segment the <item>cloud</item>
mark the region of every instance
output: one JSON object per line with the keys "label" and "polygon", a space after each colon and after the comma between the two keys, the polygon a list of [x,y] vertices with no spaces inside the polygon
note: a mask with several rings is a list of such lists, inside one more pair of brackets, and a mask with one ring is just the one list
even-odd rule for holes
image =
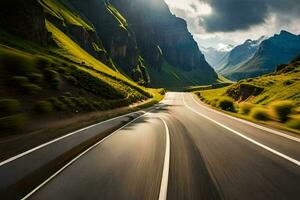
{"label": "cloud", "polygon": [[203,2],[207,3],[211,6],[212,10],[211,15],[203,16],[200,25],[204,26],[205,30],[208,32],[231,32],[237,30],[246,30],[255,25],[264,24],[270,15],[275,13],[278,20],[290,20],[294,17],[300,16],[300,4],[296,2],[298,0],[198,0],[199,2]]}
{"label": "cloud", "polygon": [[207,32],[229,32],[237,30],[249,29],[251,25],[264,23],[268,15],[266,2],[262,0],[252,0],[248,1],[242,0],[214,0],[209,2],[212,9],[212,14],[203,17],[202,22]]}
{"label": "cloud", "polygon": [[174,14],[186,20],[190,31],[194,36],[198,43],[207,47],[210,46],[218,47],[218,43],[231,44],[239,44],[243,42],[247,39],[256,39],[263,35],[267,36],[271,36],[281,30],[286,30],[298,34],[300,33],[300,5],[299,0],[165,0]]}

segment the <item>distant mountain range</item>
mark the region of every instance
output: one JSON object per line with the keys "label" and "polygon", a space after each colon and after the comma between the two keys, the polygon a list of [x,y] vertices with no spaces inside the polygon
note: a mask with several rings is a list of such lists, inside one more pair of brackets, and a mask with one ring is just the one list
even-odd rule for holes
{"label": "distant mountain range", "polygon": [[282,31],[278,34],[276,34],[270,38],[262,37],[257,40],[246,40],[243,44],[239,45],[234,48],[229,52],[225,53],[219,53],[219,57],[216,62],[212,62],[208,59],[212,55],[216,55],[216,53],[210,53],[213,51],[203,51],[208,61],[214,68],[218,73],[232,80],[240,80],[245,78],[254,77],[269,73],[274,71],[279,64],[286,63],[290,61],[294,57],[300,53],[300,36],[290,33],[286,31]]}

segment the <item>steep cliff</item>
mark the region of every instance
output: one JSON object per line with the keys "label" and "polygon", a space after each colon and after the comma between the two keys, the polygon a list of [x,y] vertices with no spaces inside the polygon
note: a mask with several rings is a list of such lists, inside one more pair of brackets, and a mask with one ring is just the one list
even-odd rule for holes
{"label": "steep cliff", "polygon": [[[49,33],[45,27],[45,20],[48,21],[78,44],[91,55],[105,64],[115,71],[121,72],[125,76],[129,77],[139,84],[163,87],[167,85],[175,85],[184,86],[192,84],[205,84],[214,82],[218,76],[205,60],[191,34],[188,32],[186,23],[184,20],[172,15],[168,7],[163,0],[155,0],[151,1],[139,0],[33,0],[13,0],[9,2],[1,2],[1,15],[0,24],[2,28],[25,39],[33,41],[44,46],[54,44]],[[163,80],[171,82],[165,85]],[[183,77],[179,82],[177,77]],[[191,78],[186,76],[192,74]]]}
{"label": "steep cliff", "polygon": [[26,39],[26,40],[30,40],[35,42],[41,45],[46,46],[50,38],[48,33],[45,27],[45,18],[43,8],[38,4],[36,0],[11,0],[9,1],[0,1],[0,27],[5,30],[12,34],[17,35]]}
{"label": "steep cliff", "polygon": [[159,69],[161,68],[160,64],[161,62],[158,55],[162,54],[164,59],[171,65],[184,71],[200,70],[206,75],[207,79],[203,78],[202,82],[211,81],[216,78],[216,74],[206,61],[203,55],[200,51],[197,44],[190,33],[188,31],[186,22],[184,20],[172,15],[166,3],[162,0],[144,1],[146,0],[111,0],[112,3],[128,18],[137,37],[138,45],[145,59],[155,67]]}

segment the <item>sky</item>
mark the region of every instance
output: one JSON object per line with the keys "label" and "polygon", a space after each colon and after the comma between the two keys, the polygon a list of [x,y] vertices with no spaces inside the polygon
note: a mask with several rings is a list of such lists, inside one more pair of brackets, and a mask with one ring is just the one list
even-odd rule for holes
{"label": "sky", "polygon": [[257,39],[264,35],[268,37],[280,32],[282,30],[286,30],[295,34],[300,34],[300,0],[165,0],[173,14],[186,20],[188,25],[188,29],[192,34],[200,47],[213,47],[217,49],[225,48],[229,45],[237,45],[242,43],[248,39]]}

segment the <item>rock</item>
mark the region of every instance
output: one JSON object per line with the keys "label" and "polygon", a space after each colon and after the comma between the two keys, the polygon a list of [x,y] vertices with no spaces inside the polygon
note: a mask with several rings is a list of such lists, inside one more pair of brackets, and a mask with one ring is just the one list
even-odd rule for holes
{"label": "rock", "polygon": [[249,97],[253,96],[257,96],[263,92],[264,88],[258,87],[250,84],[242,83],[234,87],[230,87],[226,92],[227,95],[232,98],[236,101],[244,101],[248,99]]}

